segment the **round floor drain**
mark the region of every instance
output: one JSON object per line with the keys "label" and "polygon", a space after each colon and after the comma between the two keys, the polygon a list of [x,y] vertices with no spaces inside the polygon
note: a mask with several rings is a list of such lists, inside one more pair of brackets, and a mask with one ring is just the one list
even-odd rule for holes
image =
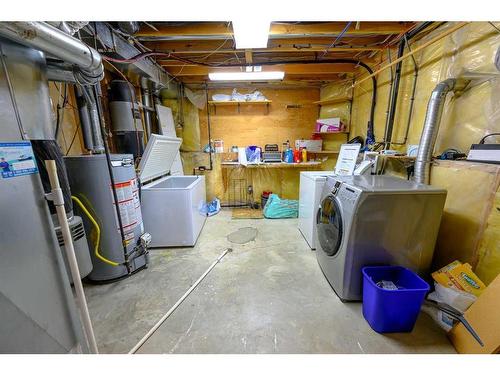
{"label": "round floor drain", "polygon": [[228,241],[232,243],[240,244],[244,244],[249,242],[255,240],[256,237],[258,232],[256,228],[250,227],[243,227],[245,228],[241,228],[234,232],[230,233],[227,237]]}

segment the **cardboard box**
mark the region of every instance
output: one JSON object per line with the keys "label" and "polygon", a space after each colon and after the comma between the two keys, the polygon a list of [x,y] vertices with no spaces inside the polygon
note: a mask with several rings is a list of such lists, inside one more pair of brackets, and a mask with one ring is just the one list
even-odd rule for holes
{"label": "cardboard box", "polygon": [[500,353],[500,275],[498,275],[485,289],[481,295],[463,315],[479,336],[485,345],[482,348],[479,344],[465,328],[461,323],[456,325],[448,334],[451,341],[459,353],[476,354]]}
{"label": "cardboard box", "polygon": [[322,149],[322,145],[323,141],[321,140],[296,140],[295,143],[295,149],[299,150],[304,147],[309,151],[313,152],[314,151],[321,151]]}
{"label": "cardboard box", "polygon": [[470,293],[476,296],[480,295],[486,287],[484,283],[477,277],[468,263],[463,264],[459,261],[455,261],[433,273],[432,276],[434,280],[445,287],[452,288]]}
{"label": "cardboard box", "polygon": [[315,131],[318,132],[325,132],[323,133],[342,131],[343,129],[343,123],[342,123],[340,118],[336,117],[338,118],[329,118],[317,119],[316,122],[316,127]]}

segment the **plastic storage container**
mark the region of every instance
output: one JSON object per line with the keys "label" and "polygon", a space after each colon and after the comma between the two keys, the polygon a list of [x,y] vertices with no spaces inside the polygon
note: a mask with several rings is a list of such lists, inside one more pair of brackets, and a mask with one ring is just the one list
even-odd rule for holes
{"label": "plastic storage container", "polygon": [[[397,266],[375,266],[362,268],[363,278],[363,315],[372,328],[377,332],[381,333],[398,332],[410,332],[413,328],[418,316],[423,301],[430,288],[428,284],[413,272],[403,267]],[[384,289],[378,286],[377,283],[383,281],[392,281],[398,288],[395,290]]]}

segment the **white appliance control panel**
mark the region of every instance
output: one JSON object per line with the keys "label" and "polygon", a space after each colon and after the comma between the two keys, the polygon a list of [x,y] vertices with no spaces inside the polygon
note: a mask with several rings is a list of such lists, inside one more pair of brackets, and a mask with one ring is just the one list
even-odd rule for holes
{"label": "white appliance control panel", "polygon": [[339,181],[337,181],[334,186],[333,191],[332,189],[332,194],[337,197],[342,204],[345,209],[352,209],[355,205],[358,198],[360,194],[360,192],[350,187],[343,184]]}

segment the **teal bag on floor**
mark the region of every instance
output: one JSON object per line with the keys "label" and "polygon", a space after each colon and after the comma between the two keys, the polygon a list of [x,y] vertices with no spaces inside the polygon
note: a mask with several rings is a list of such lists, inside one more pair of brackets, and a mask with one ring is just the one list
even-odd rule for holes
{"label": "teal bag on floor", "polygon": [[298,200],[288,200],[279,198],[279,196],[275,194],[271,194],[263,210],[264,217],[271,219],[292,218],[298,218],[298,210],[299,204]]}

